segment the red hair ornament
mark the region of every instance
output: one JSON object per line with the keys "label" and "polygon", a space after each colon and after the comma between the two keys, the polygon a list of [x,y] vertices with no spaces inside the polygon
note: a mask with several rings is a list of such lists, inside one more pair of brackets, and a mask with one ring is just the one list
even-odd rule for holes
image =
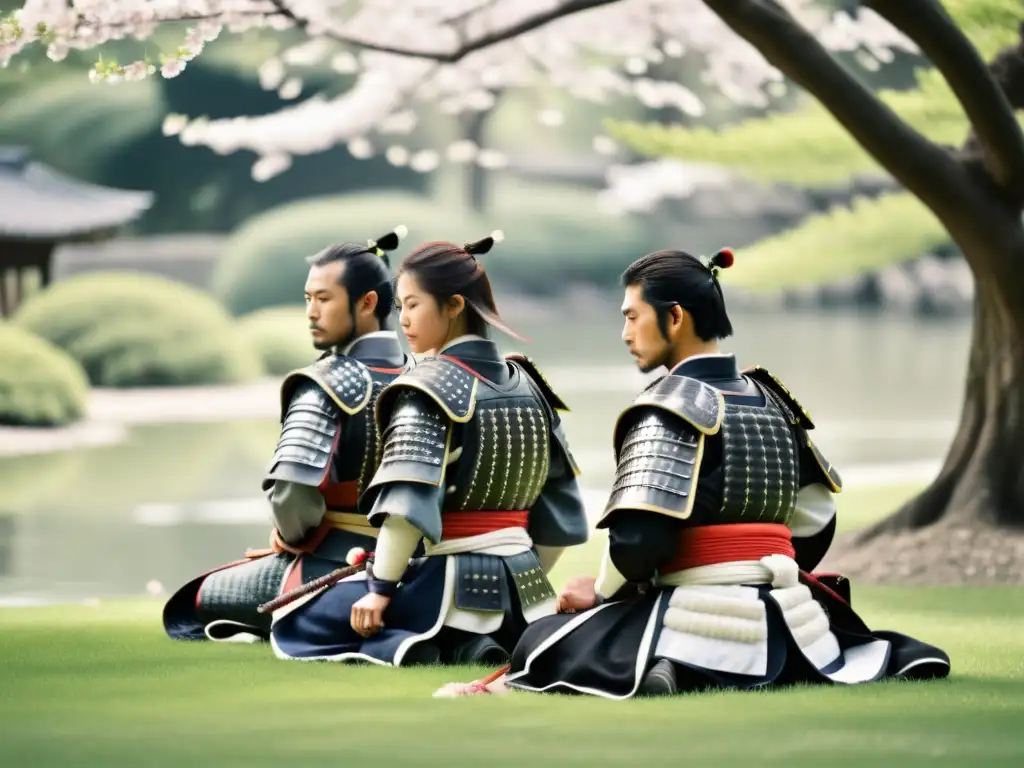
{"label": "red hair ornament", "polygon": [[722,248],[715,253],[709,260],[708,264],[713,274],[717,277],[719,271],[723,269],[728,269],[734,264],[735,258],[731,249],[727,248]]}

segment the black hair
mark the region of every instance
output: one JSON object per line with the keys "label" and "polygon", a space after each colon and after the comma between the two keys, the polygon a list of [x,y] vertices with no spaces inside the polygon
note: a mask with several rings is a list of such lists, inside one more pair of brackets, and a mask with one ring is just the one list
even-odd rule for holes
{"label": "black hair", "polygon": [[388,318],[394,306],[394,286],[389,272],[390,266],[387,251],[395,250],[407,230],[403,225],[379,238],[364,245],[345,243],[331,246],[305,260],[309,265],[319,267],[336,262],[344,262],[344,268],[338,282],[346,288],[354,325],[355,317],[355,305],[358,299],[370,292],[376,292],[378,297],[375,313],[382,329],[387,327]]}
{"label": "black hair", "polygon": [[644,300],[653,306],[657,314],[659,329],[667,340],[667,320],[672,308],[678,305],[692,316],[695,334],[703,341],[727,338],[733,331],[718,278],[719,271],[731,266],[734,258],[731,250],[723,248],[714,254],[706,264],[689,253],[679,250],[661,250],[645,255],[631,264],[622,274],[623,286],[640,284]]}
{"label": "black hair", "polygon": [[504,234],[497,230],[490,235],[475,242],[460,246],[450,242],[441,241],[422,244],[409,254],[399,267],[396,277],[406,272],[414,276],[424,291],[430,295],[441,308],[456,295],[462,296],[465,303],[465,314],[468,333],[488,337],[488,323],[519,340],[525,340],[503,321],[498,312],[489,279],[483,266],[476,257],[489,252],[495,243],[504,239]]}

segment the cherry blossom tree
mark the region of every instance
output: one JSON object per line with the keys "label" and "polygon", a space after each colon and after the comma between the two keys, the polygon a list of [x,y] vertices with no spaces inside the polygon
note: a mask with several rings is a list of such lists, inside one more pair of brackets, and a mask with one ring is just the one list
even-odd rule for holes
{"label": "cherry blossom tree", "polygon": [[[415,124],[417,105],[433,104],[453,114],[488,110],[494,89],[548,82],[579,98],[601,103],[622,96],[698,114],[706,105],[685,85],[642,76],[650,63],[696,51],[706,60],[705,81],[736,104],[762,105],[789,80],[809,94],[858,147],[929,211],[961,249],[976,281],[975,325],[961,423],[942,469],[930,488],[866,537],[877,548],[880,533],[950,523],[1024,524],[1024,472],[1019,471],[1024,435],[1024,141],[1013,111],[1024,103],[1024,68],[1016,35],[1022,12],[1011,0],[869,0],[843,11],[806,0],[363,0],[172,0],[154,2],[97,0],[29,0],[20,13],[0,25],[0,61],[6,61],[34,42],[45,45],[51,58],[60,59],[71,49],[99,48],[109,40],[148,37],[158,25],[187,23],[180,48],[155,61],[119,62],[100,58],[89,77],[98,82],[178,75],[218,34],[258,27],[304,30],[307,40],[260,70],[268,86],[286,88],[306,62],[330,57],[338,72],[359,72],[354,87],[335,99],[314,97],[272,115],[215,121],[182,119],[175,126],[182,141],[227,153],[246,148],[259,154],[263,177],[287,167],[290,157],[345,143],[356,156],[375,151],[369,136],[404,132]],[[968,141],[955,144],[904,118],[831,54],[852,51],[885,63],[898,51],[920,52],[931,61],[969,126]],[[446,148],[446,159],[501,167],[505,158],[462,143]],[[443,155],[430,147],[411,152],[398,146],[393,161],[423,168],[435,167]],[[1013,42],[988,68],[983,57]],[[612,150],[612,142],[598,136],[598,148]]]}
{"label": "cherry blossom tree", "polygon": [[[503,168],[508,159],[469,140],[456,141],[440,152],[432,146],[411,150],[394,137],[409,134],[417,125],[417,106],[431,104],[464,121],[469,135],[480,133],[472,127],[506,89],[550,83],[579,99],[603,104],[618,98],[636,98],[649,107],[672,107],[687,115],[702,116],[708,108],[694,90],[674,81],[646,76],[651,66],[697,52],[706,60],[705,83],[738,105],[764,107],[785,83],[781,73],[750,47],[739,44],[731,29],[698,0],[373,0],[71,0],[28,0],[20,12],[0,25],[0,65],[33,43],[45,45],[50,59],[61,60],[72,50],[98,49],[101,55],[88,76],[95,84],[137,80],[152,76],[177,77],[218,35],[258,28],[304,30],[308,39],[260,67],[260,83],[287,98],[300,90],[302,68],[327,60],[338,73],[358,74],[354,87],[336,98],[312,97],[271,115],[217,120],[170,115],[164,129],[188,145],[206,146],[222,154],[248,149],[258,155],[253,177],[263,181],[289,168],[292,156],[318,153],[343,142],[355,157],[368,157],[382,148],[391,162],[427,173],[443,162],[474,164],[486,169]],[[878,18],[822,14],[819,3],[796,2],[802,20],[834,50],[865,51],[876,60],[888,61],[894,49],[915,50],[912,43]],[[178,49],[125,63],[102,55],[102,45],[114,40],[146,40],[161,26],[185,26]],[[593,144],[597,153],[614,154],[616,145],[598,133]],[[539,118],[553,126],[562,116],[550,109]]]}

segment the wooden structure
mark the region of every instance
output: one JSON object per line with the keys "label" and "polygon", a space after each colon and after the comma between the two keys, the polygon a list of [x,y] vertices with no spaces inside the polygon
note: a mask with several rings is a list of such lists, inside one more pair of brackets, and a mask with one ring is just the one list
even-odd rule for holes
{"label": "wooden structure", "polygon": [[52,275],[52,257],[56,247],[64,243],[103,240],[113,237],[122,226],[135,220],[152,206],[153,193],[108,188],[75,180],[33,159],[26,149],[18,147],[0,147],[0,317],[11,316],[24,297],[27,275],[32,271],[38,272],[42,289],[49,285]]}

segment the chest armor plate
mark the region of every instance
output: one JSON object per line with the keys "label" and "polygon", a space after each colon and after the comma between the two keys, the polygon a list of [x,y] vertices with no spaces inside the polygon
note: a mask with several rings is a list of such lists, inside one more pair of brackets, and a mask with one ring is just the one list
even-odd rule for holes
{"label": "chest armor plate", "polygon": [[397,377],[397,374],[380,372],[369,368],[372,381],[372,392],[366,405],[356,413],[346,416],[343,421],[343,428],[333,459],[333,478],[339,483],[355,481],[359,495],[364,491],[380,464],[382,443],[380,434],[374,418],[374,410],[378,396],[383,388]]}
{"label": "chest armor plate", "polygon": [[522,510],[531,507],[539,496],[548,476],[551,450],[551,425],[545,406],[523,375],[516,371],[513,375],[518,382],[509,389],[499,390],[483,381],[479,381],[474,416],[461,427],[461,452],[448,471],[446,508],[468,510]]}
{"label": "chest armor plate", "polygon": [[766,403],[763,407],[730,403],[727,398],[721,433],[723,442],[722,502],[718,521],[722,523],[755,522],[788,523],[793,513],[799,476],[798,447],[786,417],[772,395],[765,391]]}

